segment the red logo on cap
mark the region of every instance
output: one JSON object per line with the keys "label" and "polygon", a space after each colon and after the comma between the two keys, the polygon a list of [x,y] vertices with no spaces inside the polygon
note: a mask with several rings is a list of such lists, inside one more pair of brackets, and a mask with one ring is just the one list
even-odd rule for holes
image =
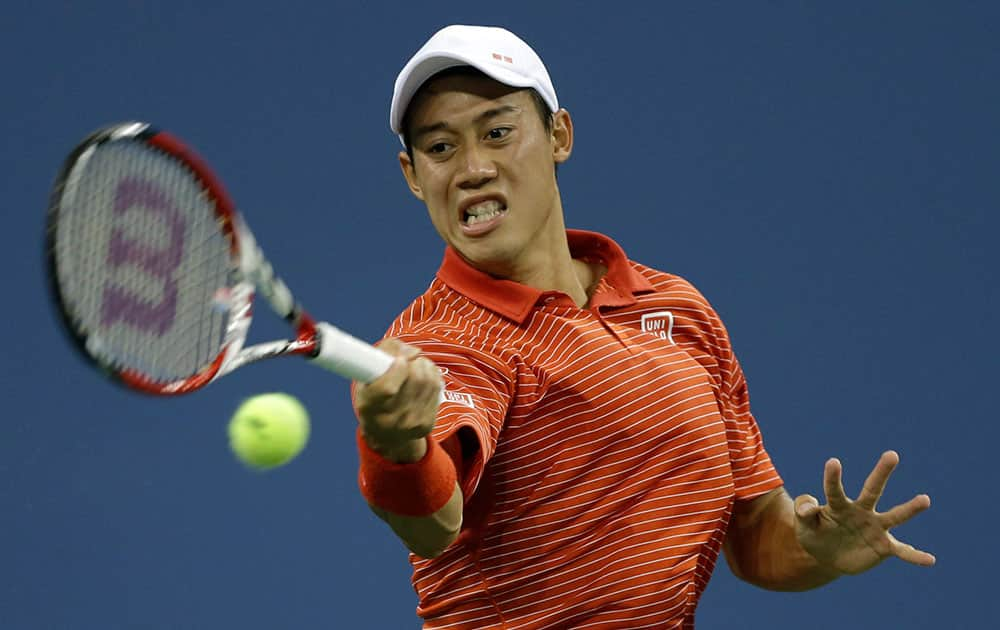
{"label": "red logo on cap", "polygon": [[513,61],[511,57],[498,54],[499,53],[492,53],[492,57],[497,60],[503,61],[507,63],[513,63]]}

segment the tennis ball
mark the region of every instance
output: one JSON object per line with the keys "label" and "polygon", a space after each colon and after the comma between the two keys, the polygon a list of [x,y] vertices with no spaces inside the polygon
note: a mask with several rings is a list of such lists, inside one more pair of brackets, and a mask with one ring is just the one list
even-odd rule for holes
{"label": "tennis ball", "polygon": [[228,425],[228,432],[231,449],[240,460],[253,468],[265,470],[285,464],[301,452],[307,442],[310,429],[309,415],[303,405],[293,396],[282,393],[265,393],[248,398],[237,408]]}

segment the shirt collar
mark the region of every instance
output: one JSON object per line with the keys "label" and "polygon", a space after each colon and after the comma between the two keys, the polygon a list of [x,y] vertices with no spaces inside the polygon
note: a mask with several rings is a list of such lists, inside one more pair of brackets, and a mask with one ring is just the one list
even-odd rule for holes
{"label": "shirt collar", "polygon": [[[518,323],[523,323],[543,295],[564,295],[559,292],[541,290],[508,280],[495,278],[474,268],[449,246],[445,252],[443,261],[436,276],[449,287],[482,306]],[[612,239],[599,233],[579,230],[566,230],[571,255],[575,258],[591,262],[599,262],[607,266],[607,272],[591,298],[590,307],[617,306],[626,306],[636,303],[635,295],[651,292],[655,290],[648,280],[632,267],[621,247]]]}

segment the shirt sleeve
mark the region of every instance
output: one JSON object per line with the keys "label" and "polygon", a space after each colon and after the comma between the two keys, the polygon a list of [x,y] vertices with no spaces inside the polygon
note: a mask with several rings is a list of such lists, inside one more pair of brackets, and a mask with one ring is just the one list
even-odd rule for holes
{"label": "shirt sleeve", "polygon": [[725,421],[735,488],[735,493],[738,500],[751,499],[784,485],[765,448],[759,426],[750,409],[748,389],[743,372],[735,356],[730,353],[731,357],[727,370],[723,370],[723,383],[720,395],[720,401]]}
{"label": "shirt sleeve", "polygon": [[714,355],[719,407],[725,423],[736,496],[737,500],[746,500],[754,498],[784,485],[765,448],[761,431],[751,409],[746,378],[732,347],[729,335],[721,319],[705,298],[692,287],[706,311],[710,331],[706,340],[707,351]]}
{"label": "shirt sleeve", "polygon": [[501,430],[513,395],[515,382],[513,370],[494,356],[453,342],[440,336],[409,332],[401,332],[394,335],[399,340],[418,348],[441,369],[444,384],[436,424],[431,436],[440,442],[456,437],[463,447],[473,446],[472,451],[463,453],[463,470],[459,471],[461,489],[467,500],[473,495],[480,482],[486,464],[495,452]]}

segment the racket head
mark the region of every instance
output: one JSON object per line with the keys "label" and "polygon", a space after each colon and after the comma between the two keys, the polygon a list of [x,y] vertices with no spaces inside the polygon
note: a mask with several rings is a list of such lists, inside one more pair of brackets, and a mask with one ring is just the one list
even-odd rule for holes
{"label": "racket head", "polygon": [[52,296],[66,330],[83,356],[116,382],[145,393],[166,395],[191,392],[211,382],[227,359],[242,348],[250,322],[253,289],[239,269],[242,225],[230,198],[207,164],[178,138],[138,121],[104,127],[84,139],[68,156],[54,183],[46,223],[46,265]]}

